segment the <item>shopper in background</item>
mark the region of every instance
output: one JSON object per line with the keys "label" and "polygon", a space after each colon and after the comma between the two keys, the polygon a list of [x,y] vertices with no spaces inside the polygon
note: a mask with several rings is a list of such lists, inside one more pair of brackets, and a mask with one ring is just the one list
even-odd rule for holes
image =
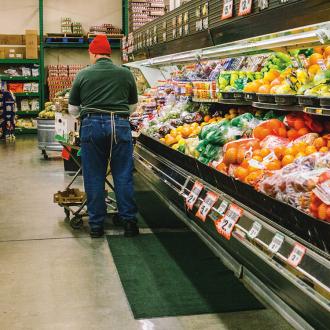
{"label": "shopper in background", "polygon": [[79,115],[81,119],[81,148],[82,166],[85,190],[87,195],[87,204],[89,217],[90,233],[92,238],[102,237],[104,233],[104,222],[107,212],[105,200],[105,181],[109,160],[114,183],[120,221],[124,224],[125,236],[132,237],[139,233],[136,217],[137,209],[134,200],[133,175],[133,149],[131,131],[129,121],[129,115],[138,100],[137,90],[135,80],[131,72],[127,69],[114,65],[110,58],[111,52],[111,47],[105,35],[97,35],[90,45],[89,51],[91,66],[79,72],[74,80],[69,99],[69,112],[73,115]]}

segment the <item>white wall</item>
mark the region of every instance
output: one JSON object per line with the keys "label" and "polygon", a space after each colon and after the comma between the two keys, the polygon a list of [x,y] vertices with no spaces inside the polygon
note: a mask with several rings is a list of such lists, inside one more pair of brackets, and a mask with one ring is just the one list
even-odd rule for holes
{"label": "white wall", "polygon": [[[103,23],[110,23],[118,27],[122,27],[122,0],[94,0],[90,1],[82,0],[44,0],[44,33],[52,33],[60,32],[61,21],[61,17],[71,17],[74,21],[78,21],[82,23],[84,31],[87,32],[91,25],[99,25]],[[38,10],[39,0],[0,0],[0,34],[24,34],[26,29],[39,29],[39,14]],[[45,64],[87,64],[88,60],[87,49],[45,49]],[[120,50],[113,50],[113,59],[115,63],[120,63]]]}

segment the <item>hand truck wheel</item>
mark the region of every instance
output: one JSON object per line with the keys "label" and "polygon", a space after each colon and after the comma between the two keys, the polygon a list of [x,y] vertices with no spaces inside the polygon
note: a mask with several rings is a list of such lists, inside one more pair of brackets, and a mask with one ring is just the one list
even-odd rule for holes
{"label": "hand truck wheel", "polygon": [[83,221],[81,216],[79,215],[74,216],[71,220],[70,218],[70,226],[74,229],[80,229],[83,225]]}

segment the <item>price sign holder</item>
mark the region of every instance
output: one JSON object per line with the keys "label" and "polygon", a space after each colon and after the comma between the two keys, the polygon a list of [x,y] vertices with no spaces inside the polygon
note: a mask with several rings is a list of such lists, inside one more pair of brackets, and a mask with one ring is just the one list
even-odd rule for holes
{"label": "price sign holder", "polygon": [[223,6],[223,10],[221,20],[224,20],[232,17],[233,15],[233,0],[224,0]]}
{"label": "price sign holder", "polygon": [[219,234],[224,237],[228,240],[231,238],[231,235],[235,225],[243,214],[243,210],[235,204],[231,204],[228,209],[228,210],[223,217],[218,219],[215,223],[216,228]]}
{"label": "price sign holder", "polygon": [[303,245],[296,243],[294,246],[294,247],[287,260],[290,265],[295,268],[300,264],[306,252],[306,247],[303,246]]}
{"label": "price sign holder", "polygon": [[268,247],[268,250],[274,254],[278,252],[282,245],[284,241],[284,236],[282,234],[278,233],[276,233]]}
{"label": "price sign holder", "polygon": [[200,206],[196,214],[197,217],[204,222],[205,222],[207,216],[211,209],[214,205],[218,199],[218,195],[217,195],[214,193],[209,191],[206,196],[204,200]]}
{"label": "price sign holder", "polygon": [[186,199],[186,204],[188,209],[191,211],[198,198],[204,187],[200,182],[196,181],[193,186],[189,194]]}
{"label": "price sign holder", "polygon": [[240,0],[239,11],[238,16],[242,16],[250,14],[252,9],[252,0]]}
{"label": "price sign holder", "polygon": [[225,200],[223,200],[217,210],[217,211],[220,215],[224,215],[229,205],[229,202]]}
{"label": "price sign holder", "polygon": [[254,222],[249,232],[248,231],[248,235],[251,239],[255,239],[259,234],[262,228],[262,225],[258,222]]}

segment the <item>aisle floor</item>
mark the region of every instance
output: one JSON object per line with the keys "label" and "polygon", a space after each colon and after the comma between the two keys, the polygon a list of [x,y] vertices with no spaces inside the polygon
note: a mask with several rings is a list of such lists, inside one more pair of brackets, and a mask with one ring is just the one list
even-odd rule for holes
{"label": "aisle floor", "polygon": [[292,329],[278,314],[269,309],[245,312],[188,316],[142,320],[134,320],[106,241],[102,239],[91,240],[86,229],[74,232],[64,220],[63,210],[53,203],[52,197],[55,192],[64,188],[72,178],[64,174],[62,161],[57,157],[45,162],[37,148],[36,137],[17,138],[15,144],[0,144],[0,283],[1,290],[0,301],[0,329],[10,330],[69,329],[81,330],[122,329],[164,330],[171,329],[269,329]]}

